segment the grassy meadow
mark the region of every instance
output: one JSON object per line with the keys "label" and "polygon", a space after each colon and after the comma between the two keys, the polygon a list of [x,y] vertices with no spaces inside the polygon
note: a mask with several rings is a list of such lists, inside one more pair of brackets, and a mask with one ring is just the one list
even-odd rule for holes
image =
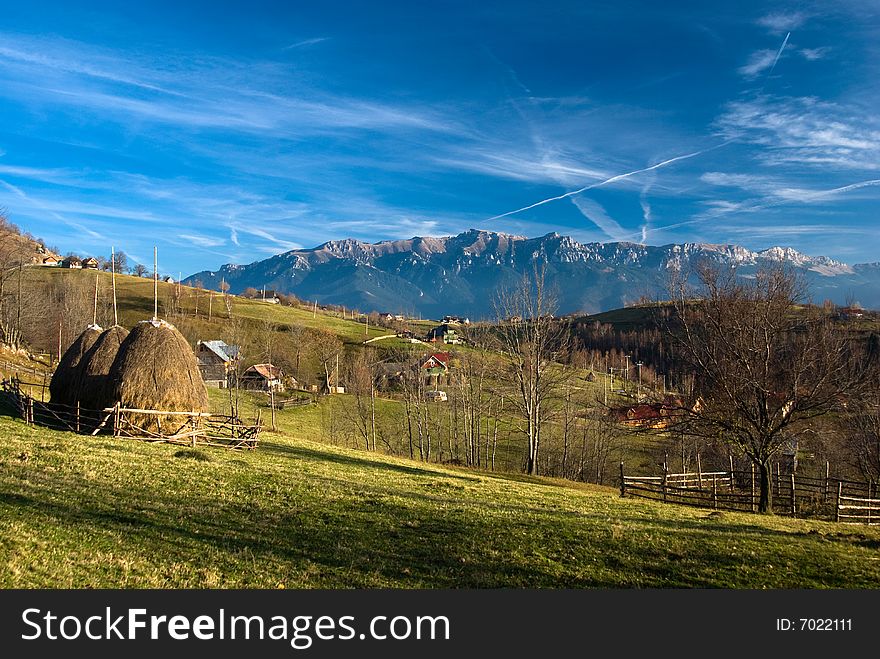
{"label": "grassy meadow", "polygon": [[[354,395],[337,395],[276,413],[276,432],[265,431],[255,452],[187,448],[106,437],[89,437],[31,427],[0,410],[0,587],[48,588],[85,587],[175,588],[527,587],[558,588],[728,587],[735,588],[880,588],[880,529],[739,513],[719,513],[620,497],[615,489],[518,474],[523,448],[513,418],[501,418],[498,472],[430,464],[363,450],[353,419]],[[389,333],[332,314],[232,297],[232,314],[256,332],[267,324],[329,329],[354,351],[365,338]],[[211,319],[207,315],[208,293],[185,289],[181,304],[186,334],[219,339],[229,322],[221,297],[215,293]],[[117,279],[121,324],[129,326],[152,315],[152,281],[122,275]],[[653,471],[666,439],[653,435],[626,439],[627,469]],[[375,412],[384,433],[404,432],[403,403],[391,398],[379,398]],[[249,419],[259,413],[268,427],[270,413],[265,394],[241,393],[240,414]],[[94,273],[39,268],[27,274],[42,279],[68,277],[94,285]],[[229,412],[229,390],[209,390],[213,410]],[[577,384],[586,401],[602,391],[600,379]],[[8,370],[35,364],[27,356],[3,354]],[[160,316],[173,286],[159,283]],[[109,274],[100,273],[102,291],[109,289]]]}
{"label": "grassy meadow", "polygon": [[706,511],[618,497],[615,490],[554,480],[446,468],[331,446],[279,433],[265,433],[257,451],[197,450],[103,437],[94,438],[36,428],[2,415],[0,429],[0,587],[202,587],[311,588],[388,587],[415,588],[462,587],[595,587],[880,588],[880,530],[821,522]]}

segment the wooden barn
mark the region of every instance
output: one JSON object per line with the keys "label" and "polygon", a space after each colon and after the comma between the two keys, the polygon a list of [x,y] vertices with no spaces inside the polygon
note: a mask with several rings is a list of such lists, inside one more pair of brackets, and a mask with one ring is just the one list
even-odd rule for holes
{"label": "wooden barn", "polygon": [[238,346],[231,346],[220,340],[212,340],[210,341],[199,341],[196,347],[196,355],[201,376],[206,385],[222,388],[227,387],[240,357],[240,351]]}
{"label": "wooden barn", "polygon": [[261,391],[273,391],[278,392],[284,390],[284,385],[282,381],[283,375],[281,369],[271,364],[265,363],[251,366],[244,372],[239,380],[241,388],[245,389]]}

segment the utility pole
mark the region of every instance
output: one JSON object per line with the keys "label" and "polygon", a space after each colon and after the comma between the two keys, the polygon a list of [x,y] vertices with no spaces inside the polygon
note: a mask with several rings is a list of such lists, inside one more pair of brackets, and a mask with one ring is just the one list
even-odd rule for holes
{"label": "utility pole", "polygon": [[628,374],[630,355],[625,355],[626,362],[625,369],[625,378],[624,389],[628,389],[628,382],[629,378]]}
{"label": "utility pole", "polygon": [[641,395],[641,367],[643,364],[642,360],[635,363],[636,364],[638,371],[637,395],[637,398],[640,399]]}

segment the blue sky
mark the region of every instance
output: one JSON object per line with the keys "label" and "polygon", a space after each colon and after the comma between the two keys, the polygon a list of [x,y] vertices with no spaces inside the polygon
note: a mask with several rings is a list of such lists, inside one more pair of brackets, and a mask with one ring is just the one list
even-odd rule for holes
{"label": "blue sky", "polygon": [[67,252],[109,254],[110,244],[147,263],[158,244],[162,271],[185,274],[349,236],[370,241],[419,235],[448,235],[473,227],[533,236],[556,231],[587,241],[738,243],[756,249],[779,244],[853,263],[880,260],[880,1],[826,3],[599,2],[297,2],[171,3],[4,3],[0,35],[0,202],[14,222]]}

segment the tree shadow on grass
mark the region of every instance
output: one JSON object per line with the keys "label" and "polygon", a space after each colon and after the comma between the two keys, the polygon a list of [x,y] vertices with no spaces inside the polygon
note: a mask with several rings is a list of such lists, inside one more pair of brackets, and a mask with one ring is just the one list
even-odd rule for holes
{"label": "tree shadow on grass", "polygon": [[330,462],[341,465],[390,471],[418,476],[423,476],[451,478],[473,482],[480,482],[479,477],[457,475],[444,471],[437,471],[429,468],[413,467],[405,465],[393,464],[383,461],[323,451],[296,446],[290,446],[269,442],[260,441],[258,450],[318,462]]}

